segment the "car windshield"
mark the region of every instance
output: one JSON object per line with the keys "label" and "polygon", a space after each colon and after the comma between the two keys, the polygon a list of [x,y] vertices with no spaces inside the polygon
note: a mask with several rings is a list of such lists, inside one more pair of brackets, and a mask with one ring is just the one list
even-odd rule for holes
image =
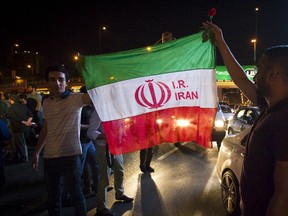
{"label": "car windshield", "polygon": [[225,113],[232,113],[232,111],[230,107],[229,106],[221,105],[222,112]]}

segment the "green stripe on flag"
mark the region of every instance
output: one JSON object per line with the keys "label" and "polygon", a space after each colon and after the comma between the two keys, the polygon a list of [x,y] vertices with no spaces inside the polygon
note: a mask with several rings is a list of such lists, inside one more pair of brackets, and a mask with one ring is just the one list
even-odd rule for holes
{"label": "green stripe on flag", "polygon": [[148,51],[147,47],[131,50],[108,54],[89,56],[81,56],[77,65],[77,69],[81,72],[84,78],[87,90],[89,90],[104,85],[135,78],[166,73],[170,73],[192,69],[208,69],[215,68],[215,63],[214,59],[215,51],[215,47],[209,42],[202,43],[202,32],[198,33],[165,43],[152,46],[150,51]]}

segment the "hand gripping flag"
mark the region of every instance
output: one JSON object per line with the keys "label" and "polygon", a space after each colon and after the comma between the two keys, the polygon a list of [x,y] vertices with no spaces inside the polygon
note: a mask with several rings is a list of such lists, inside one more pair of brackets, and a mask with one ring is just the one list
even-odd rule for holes
{"label": "hand gripping flag", "polygon": [[210,43],[202,43],[202,31],[195,34],[148,48],[142,48],[109,54],[90,56],[80,56],[77,68],[82,72],[88,92],[101,119],[111,154],[120,154],[134,151],[165,143],[172,143],[190,141],[194,141],[198,144],[205,147],[211,147],[211,136],[217,105],[217,93],[215,73],[215,47]]}

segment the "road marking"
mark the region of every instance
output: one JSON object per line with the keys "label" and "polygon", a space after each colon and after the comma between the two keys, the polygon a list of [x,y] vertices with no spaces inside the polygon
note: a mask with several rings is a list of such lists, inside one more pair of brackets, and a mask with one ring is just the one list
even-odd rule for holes
{"label": "road marking", "polygon": [[[174,147],[173,149],[164,154],[158,158],[157,157],[156,161],[160,161],[165,159],[166,158],[179,149],[180,148]],[[184,146],[190,142],[184,142],[186,143],[182,143],[181,146]]]}
{"label": "road marking", "polygon": [[211,189],[213,182],[214,177],[215,179],[216,173],[216,165],[215,165],[213,170],[207,183],[204,189],[202,196],[208,195]]}

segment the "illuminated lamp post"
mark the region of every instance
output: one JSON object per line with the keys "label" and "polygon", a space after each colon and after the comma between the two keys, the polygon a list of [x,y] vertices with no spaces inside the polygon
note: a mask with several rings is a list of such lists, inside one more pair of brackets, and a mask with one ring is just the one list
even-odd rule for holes
{"label": "illuminated lamp post", "polygon": [[12,79],[15,79],[16,77],[15,63],[14,60],[15,48],[18,48],[19,46],[20,45],[16,43],[12,45],[11,46],[11,73]]}
{"label": "illuminated lamp post", "polygon": [[253,39],[252,38],[251,43],[253,43],[253,59],[255,66],[257,62],[256,61],[256,53],[257,49],[256,51],[257,47],[256,45],[257,43],[256,37],[255,39]]}
{"label": "illuminated lamp post", "polygon": [[257,6],[255,9],[255,15],[256,13],[255,18],[255,36],[256,40],[257,38],[258,34],[257,36],[258,32],[258,13],[259,9]]}
{"label": "illuminated lamp post", "polygon": [[258,13],[259,9],[257,6],[255,9],[255,38],[250,41],[253,43],[254,59],[254,63],[256,66],[257,60],[256,56],[257,54],[257,48],[258,32]]}
{"label": "illuminated lamp post", "polygon": [[76,62],[79,60],[80,53],[78,51],[77,53],[73,55],[73,61]]}
{"label": "illuminated lamp post", "polygon": [[106,31],[107,29],[108,28],[104,26],[100,26],[99,29],[99,54],[101,54],[102,50],[102,31]]}
{"label": "illuminated lamp post", "polygon": [[31,69],[32,79],[32,84],[34,81],[34,69],[32,65],[28,64],[27,67],[27,68]]}
{"label": "illuminated lamp post", "polygon": [[74,61],[78,61],[79,59],[78,55],[74,55]]}

